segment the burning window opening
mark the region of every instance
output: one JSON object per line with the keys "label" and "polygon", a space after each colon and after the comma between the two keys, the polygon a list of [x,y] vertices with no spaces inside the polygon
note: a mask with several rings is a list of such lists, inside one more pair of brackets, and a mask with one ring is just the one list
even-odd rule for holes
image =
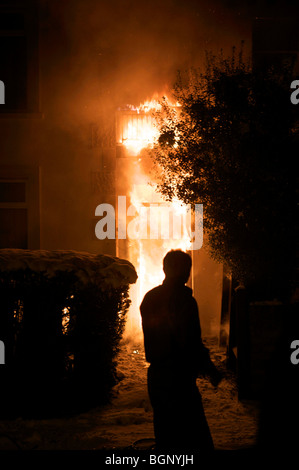
{"label": "burning window opening", "polygon": [[128,111],[122,111],[121,114],[120,125],[118,128],[118,133],[117,144],[123,145],[131,156],[137,156],[141,151],[143,149],[152,144],[156,139],[158,135],[158,130],[154,127],[152,118],[151,111],[130,110]]}
{"label": "burning window opening", "polygon": [[[162,106],[158,100],[153,99],[153,100],[144,102],[138,107],[131,105],[118,109],[116,125],[116,143],[125,147],[130,156],[138,156],[141,151],[145,148],[152,145],[159,137],[159,131],[155,124],[154,112],[160,110]],[[181,108],[179,103],[172,103],[165,97],[166,100],[173,109]]]}

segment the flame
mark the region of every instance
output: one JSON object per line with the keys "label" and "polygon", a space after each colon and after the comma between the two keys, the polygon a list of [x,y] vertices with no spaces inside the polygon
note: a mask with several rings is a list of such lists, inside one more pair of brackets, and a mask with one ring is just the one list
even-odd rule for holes
{"label": "flame", "polygon": [[[139,214],[143,207],[148,216],[146,222],[148,226],[147,234],[152,229],[149,225],[153,223],[155,227],[159,227],[159,235],[156,239],[148,238],[129,241],[129,259],[136,267],[138,274],[138,279],[136,285],[132,286],[130,294],[132,302],[129,314],[129,325],[130,335],[141,340],[141,321],[139,307],[142,300],[147,291],[162,283],[164,276],[162,261],[167,252],[173,249],[189,250],[191,245],[190,232],[186,224],[188,207],[177,201],[168,204],[155,189],[149,173],[142,164],[136,164],[135,173],[131,175],[131,190],[129,194],[130,202]],[[122,112],[122,120],[120,124],[118,142],[125,146],[129,155],[136,156],[143,149],[154,143],[158,135],[152,112],[159,109],[159,103],[154,100],[145,102],[138,107],[128,106],[126,111]],[[174,232],[164,233],[163,229],[164,217],[166,208],[173,217],[181,217],[181,238],[174,237]],[[173,228],[166,225],[164,229]],[[177,102],[172,106],[178,106]]]}
{"label": "flame", "polygon": [[[191,246],[191,239],[187,224],[188,217],[187,216],[188,208],[177,200],[170,203],[166,203],[162,196],[156,193],[152,186],[143,184],[141,185],[135,185],[130,195],[131,202],[140,214],[142,207],[147,215],[146,222],[148,226],[147,234],[149,238],[137,240],[138,246],[138,254],[137,263],[138,277],[137,286],[139,283],[138,299],[140,303],[146,292],[162,282],[164,278],[164,274],[162,266],[162,261],[167,252],[173,249],[180,249],[184,251],[189,251]],[[179,220],[180,238],[175,237],[173,220],[175,216]],[[150,237],[151,232],[150,224],[158,228],[156,240]],[[170,217],[167,224],[165,220],[165,215]],[[151,198],[148,196],[151,192]]]}
{"label": "flame", "polygon": [[[131,156],[136,156],[145,148],[152,145],[157,140],[159,133],[154,121],[154,112],[160,110],[162,106],[158,99],[153,99],[140,104],[140,106],[136,107],[132,105],[127,105],[124,109],[120,109],[121,115],[121,122],[117,130],[117,143],[123,145]],[[165,98],[169,105],[175,108],[181,107],[178,102],[174,103],[170,101],[166,96]]]}

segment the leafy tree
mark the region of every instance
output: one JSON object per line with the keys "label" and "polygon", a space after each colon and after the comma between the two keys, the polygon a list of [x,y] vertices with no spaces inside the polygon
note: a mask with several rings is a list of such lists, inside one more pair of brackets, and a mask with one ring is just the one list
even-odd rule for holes
{"label": "leafy tree", "polygon": [[296,179],[295,175],[296,141],[296,107],[290,103],[291,66],[287,65],[280,70],[255,70],[243,59],[242,47],[238,55],[234,47],[232,54],[229,58],[208,54],[205,70],[192,69],[185,73],[179,73],[172,95],[179,103],[180,107],[172,107],[165,98],[161,101],[162,109],[155,115],[160,132],[159,140],[153,150],[159,181],[158,188],[168,200],[176,198],[187,204],[204,203],[204,226],[208,239],[209,249],[214,259],[227,265],[235,278],[248,286],[263,285],[263,290],[279,296],[292,275],[294,254],[295,196]]}

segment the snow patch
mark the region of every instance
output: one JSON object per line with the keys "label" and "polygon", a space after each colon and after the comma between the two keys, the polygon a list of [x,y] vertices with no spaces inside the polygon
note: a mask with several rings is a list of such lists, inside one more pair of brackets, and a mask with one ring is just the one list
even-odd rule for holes
{"label": "snow patch", "polygon": [[60,272],[67,272],[74,273],[80,282],[84,284],[91,283],[96,284],[102,291],[108,287],[116,288],[135,283],[137,279],[137,274],[135,268],[129,261],[108,255],[98,254],[94,254],[86,252],[80,252],[69,250],[34,250],[12,249],[0,249],[0,272],[7,272],[22,271],[28,269],[34,272],[43,274],[50,279],[54,277]]}

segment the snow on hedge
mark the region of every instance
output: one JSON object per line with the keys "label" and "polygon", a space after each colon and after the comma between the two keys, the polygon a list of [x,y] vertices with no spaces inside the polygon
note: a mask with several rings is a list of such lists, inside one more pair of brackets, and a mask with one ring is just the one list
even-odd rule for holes
{"label": "snow on hedge", "polygon": [[84,284],[92,283],[97,285],[101,289],[122,287],[122,286],[135,283],[137,279],[137,274],[135,268],[129,261],[108,255],[87,253],[68,250],[55,250],[51,251],[41,250],[11,249],[0,249],[0,272],[14,272],[29,269],[34,272],[43,274],[49,278],[53,278],[60,272],[69,272],[75,274],[80,282]]}

